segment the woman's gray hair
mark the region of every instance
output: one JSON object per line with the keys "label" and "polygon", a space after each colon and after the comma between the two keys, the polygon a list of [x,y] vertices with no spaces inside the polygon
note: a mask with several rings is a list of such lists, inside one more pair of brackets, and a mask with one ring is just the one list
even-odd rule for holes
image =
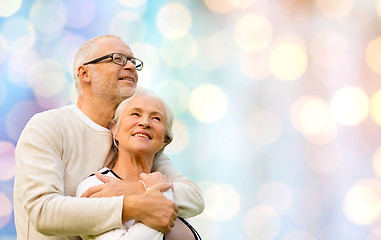
{"label": "woman's gray hair", "polygon": [[80,66],[86,62],[93,60],[99,52],[99,48],[97,44],[97,40],[101,38],[112,37],[120,39],[120,37],[113,35],[102,35],[93,38],[84,43],[77,51],[73,61],[73,76],[75,84],[76,89],[79,94],[82,90],[79,81],[78,70],[79,66]]}
{"label": "woman's gray hair", "polygon": [[156,155],[162,153],[164,149],[173,139],[172,127],[174,118],[171,110],[167,104],[159,97],[156,94],[149,90],[141,87],[137,87],[134,94],[120,103],[115,112],[114,118],[111,120],[111,124],[110,128],[114,127],[113,136],[114,145],[118,148],[117,143],[116,144],[114,133],[118,130],[120,122],[121,117],[126,107],[127,103],[131,101],[134,97],[139,96],[147,96],[152,97],[160,101],[163,105],[165,110],[166,132],[165,131],[166,144]]}

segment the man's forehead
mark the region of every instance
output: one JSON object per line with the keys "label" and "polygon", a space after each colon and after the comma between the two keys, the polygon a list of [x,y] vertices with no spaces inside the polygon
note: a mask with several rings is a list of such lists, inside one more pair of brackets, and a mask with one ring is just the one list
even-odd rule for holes
{"label": "man's forehead", "polygon": [[129,46],[124,42],[120,39],[116,37],[104,37],[97,40],[97,44],[101,53],[104,54],[112,53],[116,52],[128,55],[133,55],[133,54]]}

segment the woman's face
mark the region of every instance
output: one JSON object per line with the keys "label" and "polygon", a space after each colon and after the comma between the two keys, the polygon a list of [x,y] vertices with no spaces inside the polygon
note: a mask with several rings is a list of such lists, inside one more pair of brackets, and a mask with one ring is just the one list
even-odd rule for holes
{"label": "woman's face", "polygon": [[165,138],[166,128],[165,109],[161,101],[155,98],[148,96],[136,96],[128,102],[120,120],[120,124],[115,137],[119,142],[119,150],[125,150],[130,153],[147,154],[155,154],[165,146],[166,142]]}

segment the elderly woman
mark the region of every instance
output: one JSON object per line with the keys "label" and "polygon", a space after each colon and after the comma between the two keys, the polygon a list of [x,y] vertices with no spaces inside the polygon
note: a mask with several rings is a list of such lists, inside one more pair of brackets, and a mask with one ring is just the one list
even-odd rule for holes
{"label": "elderly woman", "polygon": [[[112,169],[104,168],[99,171],[100,173],[127,181],[135,181],[140,180],[148,192],[156,186],[170,181],[165,176],[158,172],[151,173],[154,158],[156,154],[161,153],[164,149],[172,140],[172,127],[173,117],[172,113],[168,107],[163,101],[146,90],[141,89],[137,89],[135,95],[122,102],[117,109],[112,124],[112,131],[115,145],[118,150],[118,157],[114,167]],[[147,227],[142,223],[131,220],[123,224],[121,228],[110,231],[97,236],[80,236],[84,239],[110,240],[123,239],[145,240],[178,239],[200,239],[196,231],[184,219],[178,218],[173,224],[171,232],[165,235],[157,230]],[[92,175],[80,183],[77,189],[77,196],[81,196],[88,188],[102,183],[96,176]],[[162,193],[173,201],[172,191],[170,189]]]}

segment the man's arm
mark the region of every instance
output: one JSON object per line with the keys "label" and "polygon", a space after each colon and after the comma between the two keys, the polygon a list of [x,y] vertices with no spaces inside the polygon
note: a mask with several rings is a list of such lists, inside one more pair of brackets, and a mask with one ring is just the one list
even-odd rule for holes
{"label": "man's arm", "polygon": [[[20,137],[16,150],[15,206],[15,213],[17,208],[16,218],[23,216],[25,211],[36,230],[46,235],[73,235],[96,234],[115,228],[120,227],[122,223],[121,216],[123,205],[123,196],[111,198],[87,199],[82,199],[68,196],[64,196],[64,179],[65,165],[62,159],[63,151],[62,143],[57,139],[63,138],[61,132],[55,124],[54,119],[46,118],[41,115],[37,115],[30,120]],[[108,212],[108,219],[99,219],[99,212]],[[78,161],[83,161],[83,159],[78,159]]]}
{"label": "man's arm", "polygon": [[167,176],[167,178],[173,182],[174,188],[173,194],[175,203],[177,204],[179,209],[178,216],[185,218],[193,217],[199,214],[203,211],[204,207],[204,201],[200,190],[197,185],[188,179],[175,168],[168,157],[164,154],[160,154],[159,156],[155,157],[152,169],[152,172],[158,171]]}

